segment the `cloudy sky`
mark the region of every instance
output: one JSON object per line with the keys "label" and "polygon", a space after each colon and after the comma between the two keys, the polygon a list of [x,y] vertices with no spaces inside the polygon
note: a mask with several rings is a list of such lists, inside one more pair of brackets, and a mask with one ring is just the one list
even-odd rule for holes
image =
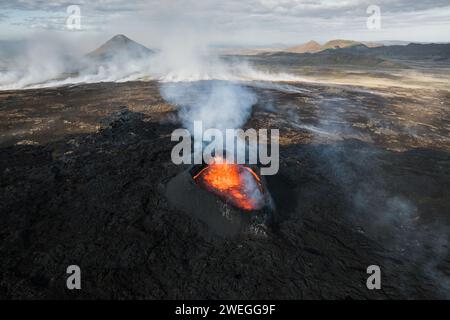
{"label": "cloudy sky", "polygon": [[[159,46],[165,37],[194,37],[204,39],[208,44],[229,45],[250,45],[297,44],[313,39],[322,42],[332,39],[379,40],[399,40],[433,42],[450,42],[450,0],[424,0],[420,1],[402,0],[200,0],[167,0],[161,1],[143,0],[3,0],[0,3],[0,39],[19,39],[45,33],[58,35],[86,43],[105,40],[115,34],[122,33],[151,47]],[[82,17],[82,28],[78,31],[66,30],[67,6],[76,4],[80,6]],[[377,5],[381,11],[381,30],[371,30],[367,28],[367,8],[372,5]]]}

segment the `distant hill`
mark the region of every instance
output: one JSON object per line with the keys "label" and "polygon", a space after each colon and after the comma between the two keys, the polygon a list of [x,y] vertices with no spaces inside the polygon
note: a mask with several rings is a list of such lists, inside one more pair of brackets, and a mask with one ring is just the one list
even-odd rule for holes
{"label": "distant hill", "polygon": [[87,53],[87,57],[97,60],[103,60],[108,59],[119,56],[123,56],[129,58],[139,58],[144,57],[150,55],[154,53],[154,51],[134,41],[123,35],[116,35],[101,46],[92,52],[88,54]]}
{"label": "distant hill", "polygon": [[373,43],[377,44],[379,46],[385,46],[402,45],[407,45],[411,43],[412,42],[407,41],[393,40],[384,40],[380,41],[374,41]]}
{"label": "distant hill", "polygon": [[450,60],[450,44],[425,44],[411,43],[407,45],[399,45],[385,46],[370,48],[366,46],[356,46],[334,50],[336,54],[360,54],[369,55],[384,59],[406,60],[423,61],[427,60],[436,61],[446,61]]}
{"label": "distant hill", "polygon": [[450,43],[445,44],[427,44],[411,43],[407,45],[379,46],[376,44],[364,43],[355,41],[337,40],[333,40],[321,46],[321,50],[317,51],[317,43],[311,41],[304,45],[289,48],[285,50],[271,53],[260,53],[254,60],[260,60],[259,63],[266,63],[264,60],[280,63],[286,66],[345,66],[384,67],[385,68],[407,67],[412,63],[420,62],[429,63],[429,62],[446,63],[450,63]]}
{"label": "distant hill", "polygon": [[315,53],[297,53],[281,52],[270,54],[263,54],[254,57],[256,59],[260,58],[262,63],[274,61],[288,67],[301,65],[306,66],[350,66],[373,67],[379,67],[390,68],[399,67],[400,64],[385,59],[370,55],[354,53],[349,53],[344,51],[332,50],[327,50]]}
{"label": "distant hill", "polygon": [[446,61],[450,60],[450,44],[423,44],[412,43],[405,45],[386,46],[377,48],[371,48],[369,51],[370,54],[385,58],[390,58],[402,60],[419,60]]}
{"label": "distant hill", "polygon": [[308,53],[306,52],[312,53],[317,52],[322,50],[322,46],[317,42],[312,40],[312,41],[307,42],[307,43],[292,47],[286,49],[281,51],[292,53]]}
{"label": "distant hill", "polygon": [[315,53],[320,52],[326,50],[333,50],[347,48],[364,46],[365,47],[377,47],[382,46],[382,44],[378,44],[374,42],[361,42],[350,40],[332,40],[327,42],[323,45],[321,45],[317,42],[313,40],[303,44],[285,49],[278,50],[279,52],[300,53]]}
{"label": "distant hill", "polygon": [[[324,66],[349,65],[369,67],[397,67],[401,65],[373,55],[366,54],[371,48],[379,46],[379,44],[371,43],[366,43],[350,40],[331,40],[322,45],[313,40],[297,46],[277,50],[253,52],[251,59],[263,64],[274,60],[279,63],[288,67],[301,65],[308,66]],[[245,53],[241,55],[250,55]]]}
{"label": "distant hill", "polygon": [[322,46],[321,50],[333,49],[337,49],[351,47],[355,46],[362,45],[362,43],[357,41],[349,40],[333,40],[329,41]]}
{"label": "distant hill", "polygon": [[304,53],[315,53],[327,50],[334,50],[362,46],[370,48],[383,46],[383,43],[371,42],[362,42],[351,40],[344,40],[338,39],[329,41],[322,45],[314,40],[295,46],[287,47],[283,47],[283,45],[279,45],[278,47],[273,46],[266,48],[251,48],[253,49],[238,48],[231,50],[222,50],[221,53],[227,55],[246,55],[250,56],[262,54],[278,53],[282,52],[291,53],[303,54]]}

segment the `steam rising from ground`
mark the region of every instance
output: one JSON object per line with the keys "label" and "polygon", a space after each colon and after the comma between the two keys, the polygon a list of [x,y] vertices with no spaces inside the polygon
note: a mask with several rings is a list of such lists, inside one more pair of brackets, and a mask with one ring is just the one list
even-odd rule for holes
{"label": "steam rising from ground", "polygon": [[137,79],[147,74],[151,61],[146,57],[130,57],[125,54],[116,54],[103,61],[96,61],[83,54],[80,54],[65,42],[54,38],[41,38],[38,40],[30,40],[26,42],[16,56],[12,57],[6,57],[6,65],[0,67],[0,90],[11,90],[60,86],[70,84],[104,82],[117,82]]}
{"label": "steam rising from ground", "polygon": [[31,85],[38,85],[60,77],[65,73],[73,72],[72,67],[74,68],[73,57],[65,53],[71,50],[65,50],[58,41],[47,39],[42,39],[42,41],[29,41],[23,45],[14,57],[5,57],[8,62],[0,73],[0,89],[6,90],[9,89],[20,89],[25,88]]}
{"label": "steam rising from ground", "polygon": [[107,59],[99,60],[93,59],[75,48],[73,43],[69,43],[59,38],[51,37],[37,37],[24,43],[20,49],[6,57],[0,52],[0,90],[11,90],[60,86],[71,84],[105,82],[121,82],[137,80],[158,80],[164,82],[188,82],[206,80],[245,81],[303,81],[300,77],[283,73],[275,74],[259,71],[243,61],[225,61],[211,52],[207,44],[191,39],[170,38],[156,53],[147,55],[136,55],[131,52],[113,52]]}
{"label": "steam rising from ground", "polygon": [[[383,248],[393,252],[409,263],[405,263],[405,274],[396,275],[404,283],[408,283],[410,275],[420,273],[438,289],[437,295],[447,299],[450,295],[450,280],[442,269],[443,262],[448,258],[449,226],[442,221],[425,221],[430,212],[419,210],[420,198],[427,195],[408,194],[400,182],[404,179],[415,179],[408,173],[398,181],[390,175],[394,170],[398,171],[406,165],[399,163],[391,163],[393,156],[380,148],[373,147],[370,138],[353,126],[351,121],[345,118],[346,113],[338,112],[339,108],[355,108],[362,117],[372,118],[362,108],[358,108],[358,101],[343,99],[341,95],[334,97],[315,97],[314,103],[321,106],[320,110],[324,109],[328,111],[320,115],[319,120],[315,126],[308,125],[293,111],[286,114],[288,125],[311,132],[318,163],[323,164],[325,175],[342,190],[349,207],[348,215],[353,225],[358,226],[358,231],[382,244]],[[394,180],[400,187],[391,187]],[[323,141],[333,142],[327,145]]]}
{"label": "steam rising from ground", "polygon": [[250,115],[252,106],[256,103],[256,95],[249,89],[237,83],[224,81],[212,80],[214,81],[205,81],[166,83],[162,84],[161,89],[162,96],[169,102],[179,106],[179,117],[186,128],[192,130],[194,121],[202,121],[204,128],[216,128],[220,130],[241,128]]}

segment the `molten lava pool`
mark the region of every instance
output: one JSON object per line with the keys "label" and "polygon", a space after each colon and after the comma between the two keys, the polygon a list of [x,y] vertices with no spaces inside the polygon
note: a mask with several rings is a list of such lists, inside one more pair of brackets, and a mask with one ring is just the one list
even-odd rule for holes
{"label": "molten lava pool", "polygon": [[215,194],[225,201],[241,209],[250,211],[261,209],[265,204],[264,190],[262,186],[261,181],[257,174],[250,168],[246,166],[237,164],[221,163],[213,162],[205,167],[197,174],[193,178],[199,186]]}

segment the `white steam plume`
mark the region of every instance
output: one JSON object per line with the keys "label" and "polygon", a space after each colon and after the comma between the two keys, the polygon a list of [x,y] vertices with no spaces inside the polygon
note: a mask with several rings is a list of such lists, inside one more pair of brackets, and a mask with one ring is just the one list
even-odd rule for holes
{"label": "white steam plume", "polygon": [[22,49],[14,57],[7,57],[8,64],[0,68],[0,90],[12,90],[51,87],[81,83],[112,82],[120,82],[140,79],[149,76],[153,61],[147,56],[132,56],[127,52],[118,52],[101,60],[96,60],[79,53],[63,39],[43,37],[39,36],[34,39],[25,41]]}
{"label": "white steam plume", "polygon": [[61,86],[71,84],[105,82],[120,82],[136,80],[147,80],[154,79],[163,82],[188,82],[204,80],[243,81],[288,82],[307,81],[303,78],[285,73],[269,73],[258,70],[243,61],[235,60],[225,60],[211,53],[207,42],[195,35],[183,34],[169,38],[163,44],[158,54],[138,56],[119,51],[105,59],[101,61],[93,60],[79,52],[74,43],[62,38],[37,35],[32,40],[28,40],[21,50],[12,56],[7,57],[7,63],[1,63],[4,58],[0,53],[0,90],[12,90]]}

